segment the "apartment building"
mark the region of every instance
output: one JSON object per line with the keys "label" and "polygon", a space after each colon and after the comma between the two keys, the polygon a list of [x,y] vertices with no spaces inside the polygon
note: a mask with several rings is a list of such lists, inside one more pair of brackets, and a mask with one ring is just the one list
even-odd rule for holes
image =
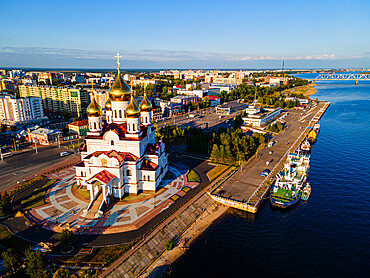
{"label": "apartment building", "polygon": [[17,122],[22,121],[26,121],[43,117],[42,101],[40,97],[35,97],[17,98],[11,95],[2,95],[0,98],[0,120],[4,120]]}
{"label": "apartment building", "polygon": [[67,112],[73,116],[82,117],[86,114],[86,110],[88,103],[88,95],[87,91],[83,89],[73,88],[58,87],[40,86],[34,86],[20,85],[19,87],[20,97],[41,97],[43,107],[45,112],[59,112],[63,113]]}

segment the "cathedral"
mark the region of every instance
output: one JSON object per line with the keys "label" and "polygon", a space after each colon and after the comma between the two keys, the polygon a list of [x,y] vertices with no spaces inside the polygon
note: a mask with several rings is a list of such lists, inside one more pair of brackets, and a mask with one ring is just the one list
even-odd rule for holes
{"label": "cathedral", "polygon": [[91,102],[87,109],[88,123],[88,131],[85,140],[85,146],[81,153],[82,162],[76,165],[76,174],[77,184],[85,186],[90,193],[90,203],[86,210],[88,212],[97,205],[95,212],[101,212],[102,203],[109,203],[113,197],[120,199],[126,194],[135,195],[143,191],[155,192],[166,173],[168,166],[167,155],[165,151],[165,144],[160,141],[155,143],[155,129],[152,122],[152,105],[145,94],[143,99],[139,105],[135,101],[130,88],[121,77],[118,59],[118,72],[115,82],[109,90],[109,97],[105,105],[106,121],[103,121],[102,110],[96,102],[95,96],[91,97]]}

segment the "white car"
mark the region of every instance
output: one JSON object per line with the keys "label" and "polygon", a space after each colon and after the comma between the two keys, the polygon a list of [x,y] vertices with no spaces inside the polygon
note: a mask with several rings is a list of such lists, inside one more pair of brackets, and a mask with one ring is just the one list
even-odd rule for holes
{"label": "white car", "polygon": [[271,155],[273,152],[274,151],[270,151],[269,154]]}
{"label": "white car", "polygon": [[61,157],[70,155],[72,153],[66,152],[61,152],[60,155]]}

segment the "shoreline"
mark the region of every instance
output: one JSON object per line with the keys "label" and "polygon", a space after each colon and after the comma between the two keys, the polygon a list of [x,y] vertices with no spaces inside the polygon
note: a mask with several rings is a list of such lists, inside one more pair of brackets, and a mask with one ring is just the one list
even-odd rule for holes
{"label": "shoreline", "polygon": [[173,250],[163,252],[158,259],[148,266],[144,273],[139,276],[140,278],[153,277],[151,278],[159,277],[163,277],[170,270],[170,266],[175,262],[183,255],[184,255],[194,241],[204,232],[211,226],[213,222],[225,214],[229,207],[220,204],[216,202],[214,204],[204,211],[200,217],[182,234],[177,241],[176,245]]}

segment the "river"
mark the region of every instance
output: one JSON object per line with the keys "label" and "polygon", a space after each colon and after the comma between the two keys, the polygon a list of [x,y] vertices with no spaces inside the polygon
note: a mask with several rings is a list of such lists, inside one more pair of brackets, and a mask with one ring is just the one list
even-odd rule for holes
{"label": "river", "polygon": [[321,120],[321,129],[317,141],[312,150],[309,174],[312,191],[311,197],[307,203],[301,201],[298,206],[285,212],[273,209],[267,201],[256,215],[246,213],[230,209],[228,213],[216,221],[202,236],[197,239],[186,254],[172,266],[170,277],[268,277],[349,277],[367,277],[370,272],[369,256],[370,252],[370,171],[369,167],[370,147],[369,137],[370,131],[370,82],[356,85],[352,82],[323,82],[318,85],[318,93],[310,97],[330,101],[331,105]]}

